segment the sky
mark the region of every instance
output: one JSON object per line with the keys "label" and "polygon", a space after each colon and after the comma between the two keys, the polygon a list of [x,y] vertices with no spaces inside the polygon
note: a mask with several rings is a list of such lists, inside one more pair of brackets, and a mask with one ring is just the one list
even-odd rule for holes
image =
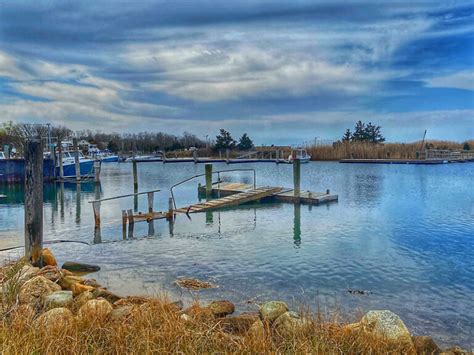
{"label": "sky", "polygon": [[465,1],[252,1],[248,0],[218,1],[199,0],[189,1],[6,1],[0,0],[0,121],[62,124],[75,130],[84,129],[117,132],[161,131],[179,135],[187,130],[201,138],[216,136],[220,127],[229,130],[235,138],[247,131],[256,144],[298,144],[316,139],[337,139],[358,120],[377,123],[389,142],[409,142],[421,139],[426,128],[427,138],[461,141],[474,138],[474,3]]}

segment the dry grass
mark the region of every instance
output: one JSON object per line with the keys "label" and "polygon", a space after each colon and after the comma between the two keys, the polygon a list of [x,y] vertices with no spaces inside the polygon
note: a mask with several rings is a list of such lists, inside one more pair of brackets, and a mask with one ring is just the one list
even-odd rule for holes
{"label": "dry grass", "polygon": [[[344,143],[332,145],[314,146],[308,147],[307,149],[313,160],[323,160],[358,159],[416,159],[416,152],[420,150],[421,146],[421,142],[405,143],[397,143],[375,144],[360,142],[354,143]],[[462,150],[464,142],[461,143],[449,141],[433,141],[425,141],[425,147],[429,147],[433,149],[439,149]],[[474,150],[474,139],[467,142]]]}
{"label": "dry grass", "polygon": [[[9,313],[4,315],[0,322],[0,348],[4,354],[134,354],[191,353],[308,353],[331,354],[372,354],[407,353],[407,349],[401,345],[391,344],[365,333],[346,330],[341,324],[326,322],[317,314],[307,314],[308,321],[303,327],[281,334],[266,323],[263,332],[245,332],[231,333],[224,325],[227,318],[216,318],[197,305],[193,306],[195,310],[187,320],[182,319],[176,307],[170,304],[165,296],[133,304],[129,315],[116,320],[99,318],[95,319],[76,317],[70,322],[59,324],[46,330],[37,326],[36,320],[43,310],[36,310],[24,305],[16,305]],[[72,305],[70,309],[76,314],[77,306]]]}

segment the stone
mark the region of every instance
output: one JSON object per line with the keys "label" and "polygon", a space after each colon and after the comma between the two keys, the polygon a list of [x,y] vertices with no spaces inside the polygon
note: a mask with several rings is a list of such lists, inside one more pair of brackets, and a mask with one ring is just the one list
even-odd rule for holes
{"label": "stone", "polygon": [[286,303],[281,301],[270,301],[263,304],[260,309],[260,314],[262,318],[263,319],[272,322],[275,320],[280,316],[289,310],[289,309]]}
{"label": "stone", "polygon": [[24,265],[18,272],[15,276],[14,278],[16,283],[21,286],[22,285],[27,281],[29,280],[35,276],[37,276],[37,274],[40,270],[40,268],[29,265]]}
{"label": "stone", "polygon": [[97,288],[92,291],[93,295],[97,298],[101,297],[105,299],[111,303],[114,303],[121,299],[121,297],[103,288]]}
{"label": "stone", "polygon": [[180,317],[181,320],[185,322],[189,322],[192,321],[191,315],[190,317],[188,314],[181,314]]}
{"label": "stone", "polygon": [[61,307],[66,307],[73,303],[73,295],[72,291],[56,291],[46,296],[45,295],[43,303],[45,307],[49,309]]}
{"label": "stone", "polygon": [[171,308],[177,311],[183,310],[184,304],[182,300],[177,300],[179,301],[175,301],[168,304]]}
{"label": "stone", "polygon": [[235,307],[233,303],[229,301],[225,300],[217,300],[219,301],[214,301],[209,304],[206,308],[211,311],[212,314],[217,317],[224,317],[227,315],[231,314],[235,311]]}
{"label": "stone", "polygon": [[66,262],[62,265],[62,269],[65,269],[74,273],[85,273],[83,274],[96,272],[100,270],[100,267],[96,265],[80,263],[76,262]]}
{"label": "stone", "polygon": [[77,296],[75,299],[75,303],[80,307],[86,303],[90,300],[95,299],[95,298],[92,292],[88,291],[85,291]]}
{"label": "stone", "polygon": [[444,355],[462,355],[471,354],[473,353],[458,346],[454,346],[444,350],[441,354]]}
{"label": "stone", "polygon": [[93,295],[95,290],[92,286],[88,286],[78,283],[71,285],[71,287],[70,288],[74,296],[77,296],[82,293],[88,291],[93,293]]}
{"label": "stone", "polygon": [[84,281],[84,285],[91,286],[95,288],[102,288],[102,286],[94,279],[85,279]]}
{"label": "stone", "polygon": [[118,307],[114,309],[113,309],[110,315],[111,320],[120,320],[127,317],[131,314],[134,307],[131,305],[125,305],[123,306]]}
{"label": "stone", "polygon": [[430,336],[413,336],[412,339],[415,349],[417,354],[432,354],[436,355],[441,353],[441,349],[438,346]]}
{"label": "stone", "polygon": [[259,315],[237,315],[239,316],[229,317],[225,318],[220,321],[220,324],[224,331],[237,334],[243,334],[249,331],[252,325],[259,319]]}
{"label": "stone", "polygon": [[284,313],[280,316],[273,322],[273,326],[279,333],[284,334],[290,333],[293,331],[302,329],[304,326],[310,324],[303,319],[295,312],[290,311]]}
{"label": "stone", "polygon": [[248,331],[248,334],[253,337],[260,339],[264,337],[265,335],[265,328],[263,322],[259,319],[252,324],[252,325]]}
{"label": "stone", "polygon": [[400,342],[412,344],[412,341],[410,333],[406,326],[399,316],[388,310],[374,310],[366,313],[363,317],[360,322],[363,326],[365,331],[371,332],[390,341]]}
{"label": "stone", "polygon": [[41,255],[43,259],[43,263],[46,267],[46,265],[53,266],[57,266],[57,262],[53,254],[48,248],[44,248]]}
{"label": "stone", "polygon": [[54,308],[46,312],[39,316],[35,322],[35,326],[43,331],[50,332],[54,331],[63,332],[63,330],[74,322],[74,317],[71,311],[66,308],[61,307],[59,308]]}
{"label": "stone", "polygon": [[93,319],[98,319],[103,320],[107,318],[111,313],[113,309],[112,305],[107,301],[103,299],[94,299],[86,302],[79,310],[78,315],[80,318]]}
{"label": "stone", "polygon": [[122,298],[114,303],[115,306],[119,306],[131,304],[135,305],[139,305],[143,304],[152,300],[153,299],[149,297],[137,296],[127,296],[129,297]]}
{"label": "stone", "polygon": [[46,296],[56,291],[60,291],[61,287],[58,285],[42,276],[36,276],[31,279],[25,282],[21,288],[19,294],[19,299],[20,303],[37,304]]}
{"label": "stone", "polygon": [[67,276],[63,276],[59,281],[59,285],[64,289],[70,290],[73,284],[84,284],[85,280],[85,279],[79,276],[71,275],[65,275]]}
{"label": "stone", "polygon": [[44,267],[36,274],[43,276],[49,280],[53,282],[58,282],[59,279],[63,276],[60,270],[55,266],[48,265]]}

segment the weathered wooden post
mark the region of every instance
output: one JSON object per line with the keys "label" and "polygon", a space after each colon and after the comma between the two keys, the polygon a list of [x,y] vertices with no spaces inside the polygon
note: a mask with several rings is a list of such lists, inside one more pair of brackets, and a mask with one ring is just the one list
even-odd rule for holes
{"label": "weathered wooden post", "polygon": [[127,212],[126,210],[122,210],[122,229],[123,239],[126,239],[127,233],[126,235],[127,219]]}
{"label": "weathered wooden post", "polygon": [[151,218],[148,222],[148,236],[153,236],[155,233],[154,224],[154,220],[152,219]]}
{"label": "weathered wooden post", "polygon": [[94,163],[94,180],[96,184],[99,183],[100,183],[100,179],[101,163],[99,160],[95,160]]}
{"label": "weathered wooden post", "polygon": [[133,174],[134,192],[137,193],[138,191],[138,180],[137,165],[137,161],[134,159],[133,158],[132,165]]}
{"label": "weathered wooden post", "polygon": [[131,209],[129,209],[128,212],[128,221],[129,225],[128,230],[128,236],[129,238],[133,238],[134,222],[133,210]]}
{"label": "weathered wooden post", "polygon": [[293,159],[293,170],[294,190],[294,196],[298,201],[300,197],[300,187],[301,175],[300,177],[301,171],[301,165],[300,159]]}
{"label": "weathered wooden post", "polygon": [[50,156],[52,160],[53,164],[53,174],[55,180],[57,178],[56,163],[56,159],[55,148],[54,144],[50,143],[49,149],[50,153]]}
{"label": "weathered wooden post", "polygon": [[[147,193],[148,199],[148,211],[151,215],[153,213],[154,197],[154,192],[149,192]],[[151,217],[153,217],[152,215]]]}
{"label": "weathered wooden post", "polygon": [[81,180],[80,165],[79,153],[78,144],[77,138],[73,138],[73,148],[75,161],[75,165],[76,181],[80,181]]}
{"label": "weathered wooden post", "polygon": [[229,150],[227,147],[226,152],[226,159],[229,160]]}
{"label": "weathered wooden post", "polygon": [[194,163],[197,163],[198,161],[197,154],[197,150],[193,150],[192,154],[193,156]]}
{"label": "weathered wooden post", "polygon": [[59,169],[59,177],[61,181],[64,179],[63,162],[62,145],[62,143],[59,139],[58,146],[58,151]]}
{"label": "weathered wooden post", "polygon": [[41,258],[43,243],[43,154],[41,142],[40,138],[31,138],[26,141],[25,158],[25,201],[24,205],[25,213],[25,255],[33,264],[42,266],[42,262]]}
{"label": "weathered wooden post", "polygon": [[206,197],[210,197],[212,194],[212,171],[213,169],[212,164],[206,164],[205,167],[205,171],[206,189]]}
{"label": "weathered wooden post", "polygon": [[173,207],[174,207],[173,203],[173,199],[170,197],[168,201],[168,212],[166,216],[167,220],[173,220],[174,216],[173,217],[174,211]]}
{"label": "weathered wooden post", "polygon": [[94,217],[95,222],[95,226],[96,228],[100,228],[100,201],[96,201],[92,202]]}

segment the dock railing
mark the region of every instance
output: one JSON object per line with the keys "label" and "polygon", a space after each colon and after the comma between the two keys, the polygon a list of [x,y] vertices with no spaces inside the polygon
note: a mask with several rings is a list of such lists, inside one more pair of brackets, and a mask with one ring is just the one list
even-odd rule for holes
{"label": "dock railing", "polygon": [[[217,174],[218,192],[220,191],[220,174],[223,173],[233,172],[252,171],[253,173],[253,182],[254,190],[256,187],[256,173],[255,169],[247,168],[249,169],[230,169],[215,171],[211,173],[212,175]],[[205,173],[196,175],[181,181],[171,186],[170,191],[174,209],[177,209],[177,207],[174,195],[173,190],[176,187],[192,180],[196,178],[205,176],[208,174]]]}

